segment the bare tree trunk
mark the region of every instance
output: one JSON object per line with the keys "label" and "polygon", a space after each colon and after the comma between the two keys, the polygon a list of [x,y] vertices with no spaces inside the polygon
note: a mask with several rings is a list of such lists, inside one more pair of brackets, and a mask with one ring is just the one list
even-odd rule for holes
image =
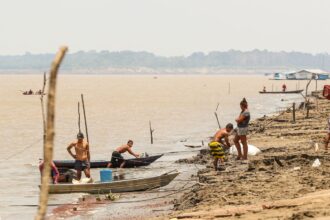
{"label": "bare tree trunk", "polygon": [[48,202],[48,198],[49,184],[51,168],[50,166],[51,164],[53,153],[54,129],[55,107],[55,98],[56,84],[57,72],[66,52],[67,52],[67,47],[61,47],[54,60],[51,66],[49,87],[47,105],[47,116],[46,137],[46,141],[44,147],[44,167],[42,173],[42,182],[40,192],[39,202],[39,206],[37,214],[35,218],[36,220],[40,220],[44,219],[46,214]]}

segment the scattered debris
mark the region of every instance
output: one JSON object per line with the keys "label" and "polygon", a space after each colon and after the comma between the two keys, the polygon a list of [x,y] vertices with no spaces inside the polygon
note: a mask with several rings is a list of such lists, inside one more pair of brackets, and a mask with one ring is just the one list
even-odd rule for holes
{"label": "scattered debris", "polygon": [[318,167],[322,164],[321,163],[318,158],[316,159],[315,160],[312,165],[312,167]]}

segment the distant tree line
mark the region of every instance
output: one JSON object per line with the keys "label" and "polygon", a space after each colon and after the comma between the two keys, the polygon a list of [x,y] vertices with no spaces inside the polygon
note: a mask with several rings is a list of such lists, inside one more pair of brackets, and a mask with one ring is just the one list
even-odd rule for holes
{"label": "distant tree line", "polygon": [[[265,50],[256,50],[244,52],[235,50],[230,50],[225,52],[214,51],[207,54],[200,52],[193,53],[189,56],[178,56],[170,57],[158,56],[152,53],[146,52],[141,52],[125,51],[115,52],[103,51],[99,52],[93,51],[81,51],[67,55],[63,65],[63,69],[73,70],[78,69],[101,69],[114,67],[115,68],[145,67],[152,68],[197,68],[206,67],[229,68],[272,68],[276,67],[295,68],[318,68],[326,70],[330,70],[330,55],[326,53],[313,55],[313,54],[297,52],[272,52]],[[7,56],[0,56],[0,69],[4,70],[42,69],[48,69],[55,54],[35,54],[27,53],[23,55]]]}

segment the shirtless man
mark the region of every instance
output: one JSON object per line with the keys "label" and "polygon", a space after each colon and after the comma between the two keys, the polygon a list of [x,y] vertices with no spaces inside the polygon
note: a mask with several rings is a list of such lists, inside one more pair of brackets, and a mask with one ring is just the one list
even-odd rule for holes
{"label": "shirtless man", "polygon": [[[89,146],[88,142],[84,141],[84,137],[83,133],[78,133],[77,136],[77,140],[71,143],[67,148],[68,153],[75,159],[75,168],[77,171],[77,180],[81,180],[81,171],[84,171],[86,177],[90,179],[90,157]],[[71,151],[71,147],[75,149],[75,153],[74,155]]]}
{"label": "shirtless man", "polygon": [[133,146],[133,141],[131,140],[130,139],[127,143],[119,147],[117,147],[115,151],[113,151],[110,163],[109,162],[107,166],[108,168],[113,167],[118,167],[123,168],[125,165],[125,161],[122,155],[120,155],[126,152],[127,152],[136,157],[137,159],[139,156],[139,154],[134,153],[131,149]]}
{"label": "shirtless man", "polygon": [[229,138],[228,138],[230,133],[233,129],[233,124],[229,123],[226,126],[226,128],[221,129],[218,131],[217,132],[214,136],[212,141],[215,141],[223,144],[224,145],[226,146],[224,147],[230,148]]}
{"label": "shirtless man", "polygon": [[229,149],[230,147],[230,145],[228,137],[230,133],[233,129],[233,125],[230,123],[226,125],[226,128],[220,129],[214,136],[212,140],[209,144],[211,154],[214,158],[214,162],[213,162],[215,170],[219,169],[218,168],[218,162],[220,159],[220,162],[223,166],[224,162],[225,154],[225,148]]}

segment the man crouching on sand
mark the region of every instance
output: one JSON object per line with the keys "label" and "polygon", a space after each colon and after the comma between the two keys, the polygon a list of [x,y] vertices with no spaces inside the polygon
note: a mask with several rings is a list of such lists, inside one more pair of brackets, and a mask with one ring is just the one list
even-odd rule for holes
{"label": "man crouching on sand", "polygon": [[120,155],[126,152],[127,152],[136,157],[137,159],[139,156],[139,154],[134,153],[131,148],[133,147],[133,142],[132,140],[128,140],[127,144],[125,144],[119,147],[117,147],[115,151],[113,151],[110,163],[109,162],[107,166],[108,168],[113,167],[118,167],[123,168],[125,165],[125,161],[122,155]]}
{"label": "man crouching on sand", "polygon": [[[81,178],[81,171],[84,171],[86,177],[90,179],[90,158],[89,145],[87,141],[84,141],[84,136],[81,132],[77,134],[77,140],[71,143],[67,148],[67,150],[71,156],[75,159],[75,168],[77,171],[77,180],[79,181]],[[74,155],[71,151],[71,147],[75,149],[75,153]]]}
{"label": "man crouching on sand", "polygon": [[233,124],[230,123],[226,125],[226,128],[220,129],[214,136],[209,144],[210,150],[211,150],[211,154],[214,158],[214,162],[213,162],[215,170],[217,171],[218,169],[218,161],[220,160],[221,165],[224,165],[225,151],[225,150],[230,148],[230,145],[228,137],[229,135],[233,129]]}

